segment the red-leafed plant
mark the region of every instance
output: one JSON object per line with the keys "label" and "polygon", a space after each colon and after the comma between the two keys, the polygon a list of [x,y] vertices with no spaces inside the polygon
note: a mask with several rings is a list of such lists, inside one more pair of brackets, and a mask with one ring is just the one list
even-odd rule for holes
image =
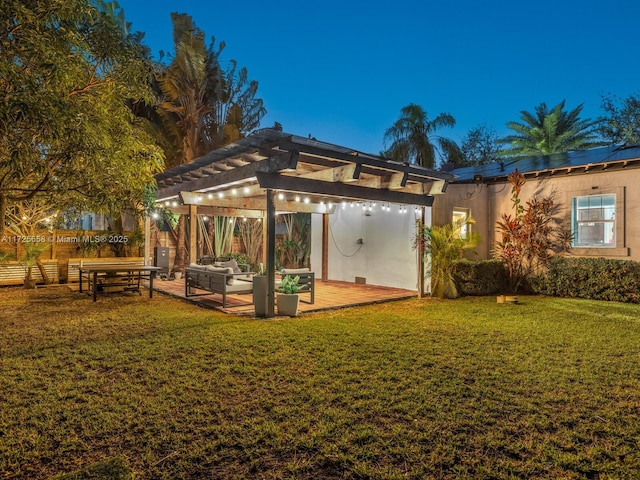
{"label": "red-leafed plant", "polygon": [[526,180],[524,176],[517,169],[507,177],[512,186],[511,197],[514,210],[514,214],[503,214],[497,224],[497,229],[502,238],[494,244],[493,256],[503,262],[508,273],[510,287],[513,292],[517,292],[522,286],[524,281],[531,276],[543,271],[553,256],[570,248],[572,235],[555,216],[556,210],[552,195],[545,197],[534,197],[523,205],[520,198],[520,191]]}

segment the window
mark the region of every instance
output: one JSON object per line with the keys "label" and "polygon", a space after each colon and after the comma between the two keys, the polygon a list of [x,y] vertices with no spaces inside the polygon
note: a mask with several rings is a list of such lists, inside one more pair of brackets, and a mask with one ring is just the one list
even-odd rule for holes
{"label": "window", "polygon": [[470,217],[469,213],[469,209],[458,208],[454,208],[452,221],[453,225],[460,225],[460,238],[465,239],[469,238],[470,229],[470,225],[468,221]]}
{"label": "window", "polygon": [[572,204],[572,221],[573,247],[602,248],[612,248],[616,247],[616,198],[615,194],[610,194],[606,195],[593,195],[574,197]]}

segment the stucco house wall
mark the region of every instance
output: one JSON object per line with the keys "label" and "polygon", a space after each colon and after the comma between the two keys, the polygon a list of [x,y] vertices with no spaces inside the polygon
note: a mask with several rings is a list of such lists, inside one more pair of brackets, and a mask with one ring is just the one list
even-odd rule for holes
{"label": "stucco house wall", "polygon": [[[417,254],[412,245],[416,230],[416,212],[408,205],[406,213],[400,213],[398,205],[392,205],[389,212],[381,210],[379,205],[366,215],[360,207],[336,208],[335,212],[329,215],[328,276],[330,280],[353,282],[359,277],[369,284],[417,290]],[[312,243],[311,266],[319,278],[322,270],[322,215],[312,215]],[[426,223],[430,224],[431,218],[430,209],[427,209]],[[362,244],[357,242],[362,238]]]}
{"label": "stucco house wall", "polygon": [[[586,248],[574,248],[570,251],[569,256],[614,258],[640,261],[640,168],[624,168],[588,170],[579,169],[575,173],[563,171],[538,177],[529,175],[519,197],[524,202],[535,195],[545,195],[552,194],[558,207],[558,217],[570,227],[572,222],[572,203],[576,197],[607,195],[615,194],[615,244]],[[487,184],[450,184],[445,195],[436,198],[434,205],[434,224],[450,223],[454,208],[468,208],[476,222],[475,228],[482,238],[482,242],[477,251],[479,258],[490,258],[491,247],[497,238],[496,223],[503,213],[513,214],[511,199],[511,186],[506,180]]]}

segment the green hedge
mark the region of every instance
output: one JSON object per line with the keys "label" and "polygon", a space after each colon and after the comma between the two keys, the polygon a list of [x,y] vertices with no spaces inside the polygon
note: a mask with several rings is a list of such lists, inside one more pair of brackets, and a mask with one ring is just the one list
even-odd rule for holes
{"label": "green hedge", "polygon": [[464,260],[455,261],[454,280],[460,296],[478,296],[489,295],[508,292],[508,278],[503,265],[499,260],[482,260],[478,261]]}
{"label": "green hedge", "polygon": [[571,297],[600,300],[640,303],[640,263],[628,260],[616,260],[600,258],[576,258],[554,257],[550,262],[547,274],[530,283],[536,293],[560,297]]}

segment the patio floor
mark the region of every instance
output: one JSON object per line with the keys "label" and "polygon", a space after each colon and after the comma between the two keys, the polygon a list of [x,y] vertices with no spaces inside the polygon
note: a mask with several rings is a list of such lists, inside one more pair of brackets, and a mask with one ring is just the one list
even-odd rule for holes
{"label": "patio floor", "polygon": [[[299,308],[299,314],[332,309],[411,298],[417,296],[417,291],[388,287],[337,281],[315,281],[315,304],[309,304],[304,301],[309,299],[309,294],[302,293]],[[227,307],[222,309],[222,296],[217,294],[208,294],[208,295],[188,297],[186,300],[204,307],[241,315],[254,315],[254,306],[246,304],[252,302],[252,294],[227,295]],[[154,290],[181,298],[185,298],[184,293],[184,281],[164,280],[157,279],[154,283]],[[198,291],[199,294],[205,291]]]}

